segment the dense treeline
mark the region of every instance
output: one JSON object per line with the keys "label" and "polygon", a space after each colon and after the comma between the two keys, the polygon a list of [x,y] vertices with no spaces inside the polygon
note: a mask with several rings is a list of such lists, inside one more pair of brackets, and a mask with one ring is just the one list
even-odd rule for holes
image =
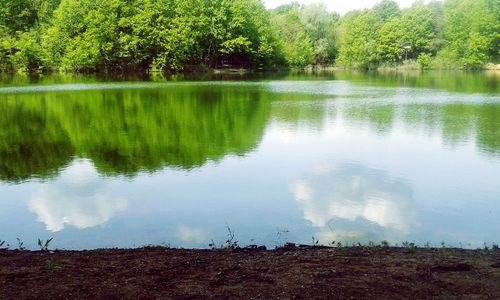
{"label": "dense treeline", "polygon": [[490,62],[497,63],[499,59],[500,23],[500,2],[496,0],[446,0],[442,2],[433,1],[427,4],[422,1],[415,2],[411,8],[400,10],[395,2],[388,0],[384,0],[371,10],[357,11],[351,12],[341,19],[338,26],[339,34],[339,63],[347,66],[368,67],[374,67],[384,64],[398,64],[407,59],[417,60],[422,67],[429,67],[433,64],[447,67],[479,68]]}
{"label": "dense treeline", "polygon": [[479,68],[490,62],[499,63],[500,19],[500,2],[496,0],[457,0],[433,1],[427,4],[418,0],[410,8],[401,10],[394,1],[384,0],[371,9],[353,11],[342,17],[335,13],[328,12],[324,4],[301,5],[294,3],[267,11],[260,0],[14,0],[0,0],[0,72],[40,72],[52,70],[66,70],[80,72],[142,70],[177,71],[193,68],[218,68],[232,66],[248,68],[262,68],[282,66],[330,65],[335,64],[347,67],[371,68],[383,65],[398,65],[408,60],[418,61],[421,66]]}

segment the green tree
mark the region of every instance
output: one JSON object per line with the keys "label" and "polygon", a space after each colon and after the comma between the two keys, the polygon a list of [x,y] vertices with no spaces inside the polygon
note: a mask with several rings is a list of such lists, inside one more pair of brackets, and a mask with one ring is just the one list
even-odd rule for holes
{"label": "green tree", "polygon": [[446,44],[440,55],[444,58],[452,62],[457,62],[462,66],[466,68],[479,68],[490,61],[498,62],[499,57],[500,25],[500,6],[497,0],[448,0],[444,3],[445,29],[445,34]]}
{"label": "green tree", "polygon": [[400,16],[400,10],[398,5],[395,1],[391,0],[382,0],[382,1],[375,6],[374,6],[373,10],[377,13],[382,20],[382,21],[386,22],[392,19],[393,18]]}
{"label": "green tree", "polygon": [[388,61],[393,62],[400,61],[403,57],[403,53],[406,52],[404,57],[415,59],[422,53],[436,53],[437,49],[433,48],[437,43],[434,41],[437,36],[437,32],[436,17],[430,9],[422,4],[416,3],[410,8],[404,11],[400,17],[394,18],[384,24],[381,29],[379,35],[378,51],[381,61]]}
{"label": "green tree", "polygon": [[317,3],[304,6],[300,9],[300,17],[304,30],[312,41],[314,47],[315,61],[316,64],[324,64],[333,62],[337,52],[335,37],[335,28],[340,16],[336,14],[330,14],[327,10],[326,4],[322,3]]}
{"label": "green tree", "polygon": [[14,34],[17,32],[21,32],[26,31],[35,26],[38,21],[38,17],[36,7],[36,0],[0,0],[0,26],[4,26],[10,34]]}
{"label": "green tree", "polygon": [[338,61],[341,65],[349,67],[370,68],[376,66],[379,61],[377,50],[378,38],[380,29],[383,23],[378,14],[373,11],[366,10],[364,11],[356,11],[348,13],[341,21],[339,27],[339,34],[340,44]]}
{"label": "green tree", "polygon": [[132,61],[128,46],[130,29],[127,20],[130,16],[130,9],[124,0],[105,0],[101,1],[83,0],[63,0],[55,13],[53,25],[46,33],[45,40],[48,47],[52,52],[54,61],[64,68],[77,71],[94,71],[126,68]]}
{"label": "green tree", "polygon": [[280,37],[283,51],[287,64],[292,66],[301,67],[313,63],[315,55],[313,42],[305,30],[301,21],[298,9],[294,6],[288,6],[286,10],[282,8],[278,8],[279,14],[275,12],[273,16],[273,25],[277,30]]}

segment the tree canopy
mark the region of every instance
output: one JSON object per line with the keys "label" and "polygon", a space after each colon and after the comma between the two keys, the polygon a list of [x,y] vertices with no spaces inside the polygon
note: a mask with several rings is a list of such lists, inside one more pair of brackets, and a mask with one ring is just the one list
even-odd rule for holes
{"label": "tree canopy", "polygon": [[328,11],[325,4],[301,5],[295,2],[266,11],[261,0],[16,0],[0,0],[0,72],[41,72],[53,70],[65,70],[77,72],[122,71],[138,70],[179,71],[195,68],[222,68],[226,67],[261,68],[285,66],[328,65],[335,64],[348,67],[374,68],[384,64],[401,64],[407,59],[416,60],[428,66],[432,61],[439,61],[446,65],[467,68],[480,68],[489,63],[499,63],[500,5],[498,0],[450,0],[425,2],[417,1],[409,8],[401,10],[393,0],[383,0],[370,9],[352,11],[343,16]]}

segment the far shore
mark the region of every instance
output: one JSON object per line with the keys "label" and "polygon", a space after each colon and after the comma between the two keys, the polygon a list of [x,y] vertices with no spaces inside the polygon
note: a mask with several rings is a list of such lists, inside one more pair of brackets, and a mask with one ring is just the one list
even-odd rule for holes
{"label": "far shore", "polygon": [[430,71],[435,72],[485,72],[491,74],[500,74],[500,64],[496,64],[490,63],[478,69],[466,69],[458,67],[429,67],[423,68],[416,62],[413,61],[406,64],[388,65],[377,66],[372,68],[361,68],[349,66],[329,65],[310,65],[299,67],[276,66],[272,68],[259,69],[257,68],[246,68],[234,66],[223,68],[208,68],[205,66],[191,66],[183,71],[173,72],[163,72],[153,71],[149,69],[141,69],[123,70],[119,69],[95,71],[96,72],[74,72],[70,70],[53,70],[41,73],[24,73],[0,72],[0,76],[6,77],[15,76],[27,76],[34,77],[49,75],[101,75],[120,76],[137,75],[157,77],[164,77],[175,76],[185,74],[198,74],[201,76],[210,74],[219,75],[244,75],[254,73],[260,73],[303,72],[307,73],[316,72],[376,72],[384,73],[389,72],[406,72],[417,73]]}

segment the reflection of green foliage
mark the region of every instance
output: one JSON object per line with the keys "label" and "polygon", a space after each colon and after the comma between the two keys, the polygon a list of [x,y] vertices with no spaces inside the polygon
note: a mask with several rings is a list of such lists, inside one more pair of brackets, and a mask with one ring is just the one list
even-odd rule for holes
{"label": "reflection of green foliage", "polygon": [[56,120],[46,114],[46,101],[40,98],[36,105],[39,108],[33,109],[31,103],[20,103],[15,99],[3,99],[0,108],[0,114],[3,116],[0,119],[0,151],[0,180],[17,181],[29,178],[32,176],[47,177],[54,175],[60,167],[68,163],[73,152],[73,148],[65,133],[61,128]]}
{"label": "reflection of green foliage", "polygon": [[443,104],[426,103],[422,104],[409,104],[398,107],[394,105],[369,104],[348,106],[343,115],[350,121],[361,122],[369,124],[371,128],[379,132],[385,133],[390,131],[394,122],[399,120],[403,121],[405,126],[410,130],[421,128],[427,131],[438,131],[442,134],[442,138],[445,143],[449,145],[457,145],[475,138],[478,146],[481,150],[491,154],[500,154],[500,106],[497,104],[482,104],[460,103]]}
{"label": "reflection of green foliage", "polygon": [[208,86],[179,85],[161,89],[125,89],[76,91],[49,93],[10,95],[8,101],[0,106],[3,115],[0,151],[2,166],[1,175],[3,180],[20,180],[35,176],[49,175],[69,161],[73,155],[91,158],[100,172],[108,175],[119,174],[132,175],[141,170],[154,171],[166,166],[177,167],[187,169],[202,165],[208,160],[217,160],[228,154],[242,155],[254,148],[262,136],[268,112],[258,90],[232,88],[228,87],[220,88]]}
{"label": "reflection of green foliage", "polygon": [[477,133],[477,138],[478,142],[483,150],[489,153],[493,153],[500,154],[500,106],[497,104],[486,104],[478,107],[477,110],[481,117],[477,119],[476,129]]}
{"label": "reflection of green foliage", "polygon": [[450,92],[475,93],[487,93],[494,94],[499,92],[499,85],[498,74],[494,73],[490,74],[482,72],[425,72],[415,71],[413,72],[339,72],[335,73],[335,79],[342,80],[357,81],[362,83],[363,85],[368,84],[376,86],[393,87],[398,87],[403,86],[446,90]]}
{"label": "reflection of green foliage", "polygon": [[346,115],[349,120],[361,121],[365,121],[370,123],[378,132],[386,132],[390,130],[395,116],[395,106],[391,105],[351,105],[347,110]]}
{"label": "reflection of green foliage", "polygon": [[441,124],[441,128],[445,141],[450,144],[457,144],[469,138],[473,132],[473,127],[474,123],[473,119],[476,113],[477,106],[458,103],[459,104],[452,104],[444,106],[439,110],[441,118],[440,122]]}
{"label": "reflection of green foliage", "polygon": [[326,103],[323,101],[319,102],[313,102],[319,99],[324,100],[325,96],[301,94],[284,93],[282,94],[278,94],[273,96],[272,116],[274,120],[294,126],[300,126],[304,125],[312,128],[321,129],[325,118]]}
{"label": "reflection of green foliage", "polygon": [[437,129],[441,131],[444,142],[453,146],[476,137],[476,142],[481,150],[491,154],[500,154],[500,108],[498,104],[492,104],[453,103],[444,105],[430,104],[416,104],[408,105],[403,107],[403,118],[405,122],[413,127],[420,126],[424,126],[430,130]]}

